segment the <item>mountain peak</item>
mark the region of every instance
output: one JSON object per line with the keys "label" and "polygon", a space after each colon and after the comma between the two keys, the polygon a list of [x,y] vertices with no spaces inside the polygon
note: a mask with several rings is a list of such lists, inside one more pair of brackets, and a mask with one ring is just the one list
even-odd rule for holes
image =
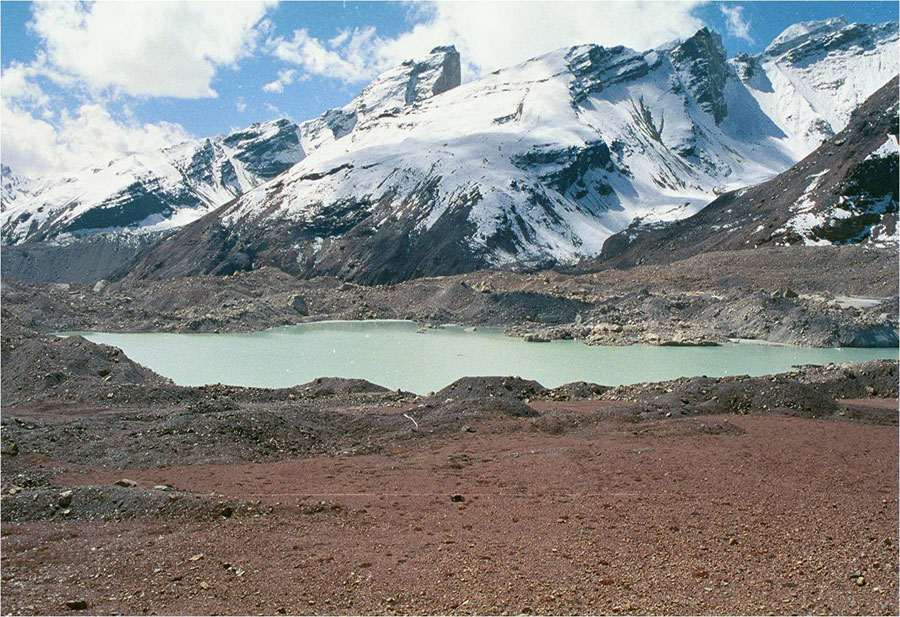
{"label": "mountain peak", "polygon": [[820,21],[801,22],[786,29],[765,49],[764,55],[770,57],[780,57],[792,63],[803,61],[808,58],[837,50],[857,49],[865,52],[870,51],[889,40],[896,40],[898,31],[897,21],[878,24],[849,23],[842,17]]}
{"label": "mountain peak", "polygon": [[672,55],[679,60],[686,60],[709,59],[719,63],[724,63],[726,55],[721,35],[708,29],[707,27],[703,27],[690,37],[686,39],[676,46],[670,53]]}
{"label": "mountain peak", "polygon": [[329,110],[319,117],[302,123],[299,127],[301,143],[307,153],[323,145],[345,137],[361,125],[384,116],[395,116],[408,106],[425,100],[459,86],[461,82],[460,55],[453,45],[435,47],[427,57],[421,61],[407,60],[398,65],[379,74],[351,101],[343,107]]}
{"label": "mountain peak", "polygon": [[432,54],[444,53],[453,54],[457,54],[458,56],[458,51],[456,50],[455,45],[448,45],[444,46],[438,46],[432,49],[429,53]]}
{"label": "mountain peak", "polygon": [[713,116],[716,125],[723,121],[727,113],[727,107],[724,94],[727,71],[726,55],[721,36],[705,27],[674,48],[669,55],[672,62],[682,75],[687,88],[694,96],[699,106]]}
{"label": "mountain peak", "polygon": [[825,20],[800,22],[788,27],[774,39],[764,52],[766,55],[773,56],[779,55],[810,40],[814,40],[848,26],[846,19],[842,17],[838,17]]}
{"label": "mountain peak", "polygon": [[399,65],[380,74],[360,93],[355,102],[356,111],[363,115],[371,115],[376,112],[384,112],[422,101],[456,87],[461,83],[460,55],[453,46],[435,47],[426,58],[420,61],[408,60]]}

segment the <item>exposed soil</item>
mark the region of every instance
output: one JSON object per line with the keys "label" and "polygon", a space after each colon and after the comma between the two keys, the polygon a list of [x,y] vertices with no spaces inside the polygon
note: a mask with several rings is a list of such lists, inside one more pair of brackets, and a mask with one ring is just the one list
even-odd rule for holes
{"label": "exposed soil", "polygon": [[[87,340],[72,342],[31,331],[12,319],[4,322],[3,365],[20,368],[3,372],[2,459],[2,610],[5,614],[90,613],[164,614],[637,613],[896,614],[898,610],[897,361],[805,368],[772,377],[695,378],[615,388],[580,382],[548,390],[536,382],[508,377],[464,378],[429,397],[391,391],[360,380],[320,379],[296,388],[269,390],[223,386],[181,388]],[[44,372],[65,376],[60,382],[37,378]],[[82,371],[76,358],[99,362]]]}
{"label": "exposed soil", "polygon": [[[535,613],[898,614],[898,362],[808,367],[768,377],[691,378],[622,388],[578,382],[549,390],[536,382],[508,377],[465,378],[425,398],[358,380],[324,379],[282,390],[222,386],[182,388],[130,361],[115,348],[48,334],[56,329],[239,331],[320,318],[404,317],[424,321],[511,326],[513,333],[534,338],[581,337],[594,342],[708,344],[734,334],[826,345],[897,328],[896,254],[837,250],[767,249],[722,257],[712,254],[668,266],[587,274],[520,274],[485,272],[387,287],[361,287],[328,279],[300,281],[272,269],[224,277],[77,287],[3,283],[1,432],[2,613],[253,614]],[[855,303],[845,295],[877,296],[882,302]]]}
{"label": "exposed soil", "polygon": [[[788,614],[898,614],[897,427],[766,415],[697,417],[637,424],[607,421],[556,434],[533,429],[529,418],[479,424],[475,433],[460,432],[439,441],[396,443],[390,451],[364,456],[319,456],[274,462],[130,469],[126,473],[143,487],[166,484],[220,501],[260,502],[256,511],[181,519],[162,509],[152,515],[86,522],[57,514],[38,522],[3,523],[3,612],[9,614],[70,613],[66,601],[84,601],[88,613],[169,614],[419,614],[615,613]],[[127,471],[87,465],[53,475],[54,485],[108,488]],[[45,503],[56,490],[19,493]],[[77,488],[70,511],[90,506]]]}

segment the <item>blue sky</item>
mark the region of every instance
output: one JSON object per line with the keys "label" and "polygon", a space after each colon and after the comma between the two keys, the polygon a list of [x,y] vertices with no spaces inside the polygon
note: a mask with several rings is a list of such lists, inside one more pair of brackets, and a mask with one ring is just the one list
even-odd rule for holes
{"label": "blue sky", "polygon": [[148,149],[193,136],[214,135],[283,115],[299,122],[346,103],[378,72],[405,59],[423,55],[432,47],[453,42],[463,54],[465,80],[563,46],[589,42],[645,49],[689,35],[704,24],[722,34],[728,54],[761,52],[785,27],[797,22],[843,16],[852,21],[872,23],[897,20],[897,2],[778,2],[462,3],[350,2],[130,3],[77,4],[60,2],[40,4],[3,1],[0,5],[2,16],[2,161],[31,176],[72,169],[129,151]]}

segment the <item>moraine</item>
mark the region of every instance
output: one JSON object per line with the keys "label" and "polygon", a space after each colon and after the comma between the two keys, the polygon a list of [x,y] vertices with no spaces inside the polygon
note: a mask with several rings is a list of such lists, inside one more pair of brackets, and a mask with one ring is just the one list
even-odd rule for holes
{"label": "moraine", "polygon": [[129,333],[79,333],[92,342],[119,346],[130,358],[175,381],[178,385],[193,386],[213,383],[270,388],[287,387],[308,382],[318,377],[362,378],[386,387],[423,394],[437,390],[464,376],[491,375],[518,375],[552,388],[572,381],[586,381],[611,386],[694,376],[761,375],[789,371],[795,365],[858,362],[880,358],[898,359],[897,348],[867,349],[846,348],[826,349],[742,342],[715,347],[588,346],[574,340],[536,344],[505,336],[500,329],[449,327],[422,330],[414,321],[319,322],[278,328],[252,333],[222,334]]}

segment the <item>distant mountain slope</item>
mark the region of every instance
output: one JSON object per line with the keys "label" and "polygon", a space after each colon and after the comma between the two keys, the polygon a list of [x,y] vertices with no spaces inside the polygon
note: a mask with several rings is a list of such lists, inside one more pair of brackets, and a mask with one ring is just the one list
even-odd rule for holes
{"label": "distant mountain slope", "polygon": [[[788,75],[795,89],[817,105],[830,96],[862,100],[897,71],[897,27],[830,23],[828,41],[790,31],[779,37],[777,47],[754,59],[728,62],[719,36],[704,28],[689,39],[645,52],[588,45],[550,53],[387,113],[372,115],[343,137],[320,146],[293,168],[164,241],[135,266],[136,276],[157,277],[230,272],[272,265],[302,276],[326,274],[367,283],[393,282],[419,276],[457,273],[485,267],[536,268],[576,262],[599,254],[604,241],[639,217],[645,222],[685,218],[725,191],[769,179],[808,153],[818,142],[805,121],[797,123],[795,111],[771,102],[770,92],[785,92],[775,74]],[[835,131],[843,127],[842,110],[851,103],[833,101],[822,116]],[[841,85],[828,91],[824,76]]]}
{"label": "distant mountain slope", "polygon": [[[67,178],[19,180],[4,172],[4,209],[0,217],[5,262],[15,265],[15,275],[41,281],[62,261],[83,280],[108,275],[119,263],[100,265],[108,254],[121,262],[140,252],[140,258],[129,266],[135,276],[160,277],[231,272],[273,265],[300,276],[330,275],[371,284],[488,268],[529,269],[571,264],[598,256],[606,240],[638,220],[645,224],[684,219],[727,191],[762,182],[785,170],[846,124],[851,111],[898,71],[898,25],[848,24],[841,19],[792,25],[760,55],[728,59],[719,36],[704,28],[690,38],[644,52],[588,45],[559,50],[461,85],[459,55],[453,47],[438,47],[421,62],[406,62],[380,75],[347,105],[295,126],[286,120],[256,125],[234,134],[130,156]],[[90,263],[77,264],[85,238],[91,238]]]}
{"label": "distant mountain slope", "polygon": [[636,224],[609,239],[604,245],[601,260],[620,267],[677,261],[703,252],[752,248],[769,245],[825,245],[849,243],[897,244],[898,181],[898,81],[895,77],[874,94],[852,115],[846,128],[823,144],[801,162],[769,181],[723,195],[692,217],[671,223],[646,226]]}
{"label": "distant mountain slope", "polygon": [[348,105],[298,125],[284,119],[258,124],[225,136],[192,141],[156,151],[137,153],[73,174],[34,180],[21,178],[5,165],[3,169],[2,216],[0,222],[3,244],[14,245],[29,241],[59,240],[63,243],[90,236],[116,234],[150,234],[182,226],[283,172],[317,148],[341,138],[358,128],[364,131],[366,119],[389,113],[460,84],[459,56],[453,48],[439,48],[422,63],[406,62],[382,75]]}
{"label": "distant mountain slope", "polygon": [[823,21],[798,23],[786,29],[760,55],[753,57],[741,54],[731,61],[742,81],[765,112],[787,135],[794,136],[796,150],[805,154],[846,126],[852,112],[898,71],[898,24],[894,22],[877,25],[847,23],[843,17]]}
{"label": "distant mountain slope", "polygon": [[27,240],[37,241],[54,239],[64,234],[79,237],[113,231],[160,231],[188,223],[235,197],[284,171],[303,157],[297,126],[285,119],[256,125],[227,136],[188,142],[157,151],[133,154],[81,172],[27,182],[27,191],[6,191],[6,176],[11,176],[11,183],[23,184],[8,168],[4,168],[3,213],[0,222],[3,244],[18,244]]}
{"label": "distant mountain slope", "polygon": [[5,211],[8,204],[21,195],[28,195],[30,182],[25,178],[15,173],[7,165],[0,165],[0,212]]}

